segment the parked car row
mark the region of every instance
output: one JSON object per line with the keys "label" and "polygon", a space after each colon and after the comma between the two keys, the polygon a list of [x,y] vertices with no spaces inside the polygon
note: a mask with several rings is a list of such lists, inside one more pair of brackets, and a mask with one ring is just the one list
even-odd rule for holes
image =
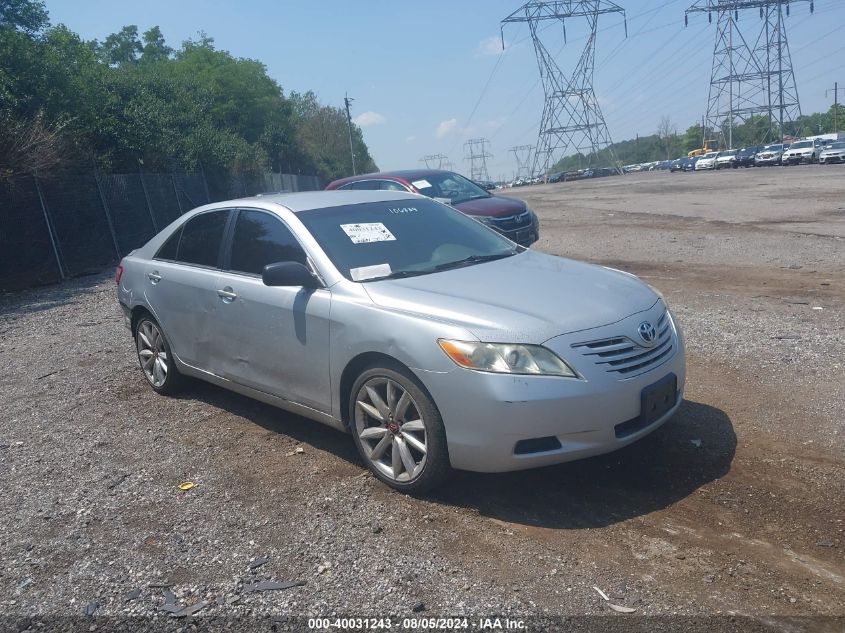
{"label": "parked car row", "polygon": [[828,164],[845,162],[845,140],[815,139],[800,140],[790,144],[771,144],[763,146],[753,146],[721,151],[711,151],[699,156],[678,158],[670,162],[667,168],[663,163],[639,165],[626,167],[626,171],[640,171],[654,169],[667,169],[672,172],[681,171],[697,171],[785,165],[808,164]]}

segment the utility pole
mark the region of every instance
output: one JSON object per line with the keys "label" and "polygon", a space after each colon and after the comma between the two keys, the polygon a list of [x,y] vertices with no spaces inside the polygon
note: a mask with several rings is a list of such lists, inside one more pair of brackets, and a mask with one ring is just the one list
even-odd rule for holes
{"label": "utility pole", "polygon": [[351,102],[355,100],[346,94],[344,100],[347,118],[348,131],[352,169],[352,176],[357,175],[355,164],[355,159],[353,143],[352,128],[352,123],[350,109]]}
{"label": "utility pole", "polygon": [[845,88],[839,89],[838,86],[838,82],[835,82],[833,90],[827,90],[825,95],[827,99],[827,97],[831,91],[834,93],[834,107],[833,111],[834,115],[834,128],[833,132],[838,133],[838,94],[840,90],[845,92]]}

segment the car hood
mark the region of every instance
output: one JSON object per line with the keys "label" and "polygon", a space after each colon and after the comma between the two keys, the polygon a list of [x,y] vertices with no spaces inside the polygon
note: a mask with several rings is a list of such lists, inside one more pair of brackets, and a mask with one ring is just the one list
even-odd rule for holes
{"label": "car hood", "polygon": [[492,342],[541,343],[555,336],[607,325],[653,306],[659,298],[647,285],[632,275],[598,266],[527,250],[515,256],[489,262],[417,277],[369,282],[364,285],[373,302],[382,307],[441,321],[464,328],[479,339]]}
{"label": "car hood", "polygon": [[845,149],[829,149],[821,152],[821,155],[836,155],[845,154]]}
{"label": "car hood", "polygon": [[465,214],[472,215],[495,217],[507,217],[521,213],[525,211],[527,205],[523,201],[511,198],[496,196],[476,199],[452,205]]}

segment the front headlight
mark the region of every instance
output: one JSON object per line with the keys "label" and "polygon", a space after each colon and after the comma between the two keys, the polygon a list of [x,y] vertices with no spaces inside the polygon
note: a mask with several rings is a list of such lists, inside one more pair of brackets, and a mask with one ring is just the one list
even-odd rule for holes
{"label": "front headlight", "polygon": [[551,351],[541,346],[534,345],[474,342],[439,339],[438,344],[449,357],[458,365],[465,368],[479,371],[508,374],[537,375],[547,375],[567,377],[577,377],[574,371],[561,359]]}

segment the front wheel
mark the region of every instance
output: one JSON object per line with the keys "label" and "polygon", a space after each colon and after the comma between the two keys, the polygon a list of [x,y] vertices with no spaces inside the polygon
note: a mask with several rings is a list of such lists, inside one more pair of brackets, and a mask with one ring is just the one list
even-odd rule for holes
{"label": "front wheel", "polygon": [[363,372],[356,381],[350,393],[349,412],[350,426],[358,452],[370,470],[379,480],[404,493],[419,494],[430,490],[445,480],[451,471],[445,431],[440,414],[432,400],[412,374],[401,368],[374,367]]}

